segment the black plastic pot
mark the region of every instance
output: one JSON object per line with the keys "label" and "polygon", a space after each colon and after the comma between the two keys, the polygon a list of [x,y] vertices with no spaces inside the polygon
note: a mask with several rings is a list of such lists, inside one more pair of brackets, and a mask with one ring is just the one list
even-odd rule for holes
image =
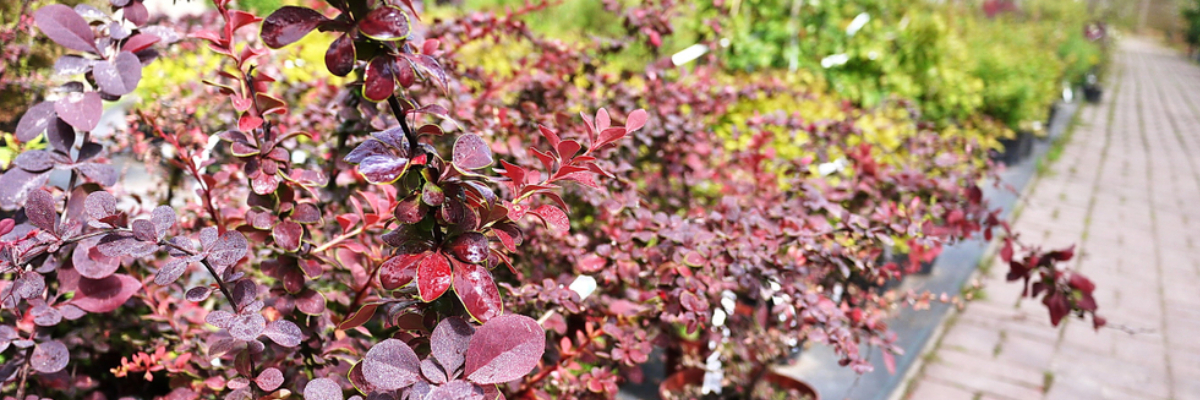
{"label": "black plastic pot", "polygon": [[1000,139],[999,141],[1004,150],[993,153],[993,160],[1008,165],[1014,165],[1029,157],[1032,153],[1035,138],[1033,134],[1026,131],[1022,131],[1017,133],[1015,138],[1005,139]]}
{"label": "black plastic pot", "polygon": [[1084,99],[1090,103],[1096,104],[1101,102],[1102,98],[1103,90],[1099,85],[1086,85],[1083,87]]}

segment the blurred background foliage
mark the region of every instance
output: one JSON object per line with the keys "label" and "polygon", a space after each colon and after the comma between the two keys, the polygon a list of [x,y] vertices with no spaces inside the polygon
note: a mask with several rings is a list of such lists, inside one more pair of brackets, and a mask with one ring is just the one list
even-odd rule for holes
{"label": "blurred background foliage", "polygon": [[[1057,0],[1021,0],[1015,10],[987,16],[985,1],[867,0],[710,0],[678,3],[676,15],[669,15],[670,32],[652,40],[617,42],[626,35],[623,16],[613,12],[639,2],[634,0],[559,0],[521,17],[533,30],[566,46],[612,44],[598,54],[607,72],[634,80],[649,62],[661,62],[694,44],[706,44],[709,54],[692,63],[720,62],[728,82],[779,79],[809,94],[803,98],[764,94],[743,96],[727,115],[705,116],[732,149],[749,145],[746,120],[769,114],[798,115],[809,121],[850,118],[856,121],[866,140],[886,148],[918,130],[917,123],[930,123],[945,134],[967,136],[986,148],[998,148],[998,140],[1022,130],[1037,133],[1052,104],[1060,99],[1065,89],[1080,86],[1088,74],[1102,71],[1106,58],[1104,42],[1086,39],[1083,26],[1129,8],[1128,2]],[[182,45],[146,69],[138,94],[144,99],[169,98],[166,94],[178,91],[187,96],[199,88],[193,70],[214,70],[218,59],[204,46]],[[272,55],[282,58],[279,80],[302,85],[324,75],[323,50],[333,36],[317,34]],[[518,37],[501,44],[477,42],[455,50],[466,60],[490,73],[509,74],[535,46]],[[446,0],[424,2],[426,21],[481,11],[501,11],[529,6],[525,0]],[[814,153],[796,130],[778,130],[773,144],[780,156],[801,157]],[[262,16],[286,4],[313,5],[301,0],[237,0]],[[12,84],[0,90],[31,92],[28,87]],[[17,72],[46,68],[16,65]],[[4,10],[19,7],[18,2],[5,2]],[[37,62],[38,57],[18,57],[26,63]],[[24,39],[33,49],[38,39]],[[0,129],[12,131],[11,121]],[[687,75],[686,62],[678,74]]]}

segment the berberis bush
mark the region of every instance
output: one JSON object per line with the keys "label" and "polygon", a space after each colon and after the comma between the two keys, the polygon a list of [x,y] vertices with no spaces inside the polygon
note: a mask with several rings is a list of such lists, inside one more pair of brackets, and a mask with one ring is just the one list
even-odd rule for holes
{"label": "berberis bush", "polygon": [[[217,13],[180,27],[153,26],[141,0],[111,0],[108,7],[44,5],[15,33],[40,33],[67,50],[53,66],[60,83],[24,112],[7,146],[20,151],[0,179],[0,206],[13,217],[0,220],[0,265],[5,277],[0,295],[0,378],[13,398],[310,399],[395,399],[614,398],[621,383],[641,381],[654,347],[664,348],[670,372],[699,367],[730,397],[754,388],[766,366],[803,342],[831,344],[858,372],[871,369],[859,346],[876,345],[897,353],[883,317],[898,304],[928,302],[930,293],[882,294],[878,287],[932,258],[945,243],[1002,230],[1010,280],[1023,280],[1048,307],[1054,324],[1073,311],[1102,325],[1088,279],[1059,267],[1072,253],[1023,247],[981,197],[983,149],[966,138],[940,134],[908,112],[905,137],[878,143],[855,122],[905,110],[903,103],[877,112],[843,106],[841,117],[811,121],[796,113],[768,112],[741,119],[728,115],[739,98],[810,96],[776,79],[724,83],[718,59],[688,72],[658,61],[617,75],[607,71],[602,57],[639,41],[658,47],[670,21],[645,15],[671,15],[674,2],[655,2],[640,8],[605,5],[625,18],[625,41],[575,46],[538,36],[518,19],[546,2],[501,14],[473,14],[422,25],[416,3],[399,1],[332,0],[317,8],[285,6],[262,18],[216,0]],[[135,93],[157,58],[189,51],[217,54],[216,69],[190,71],[203,85],[171,87],[156,103],[136,105],[127,130],[105,125],[105,104]],[[328,73],[305,83],[281,78],[298,63],[273,50],[308,42],[313,34],[332,38],[320,49]],[[522,47],[517,68],[502,74],[472,64],[462,50],[488,42]],[[770,144],[782,131],[807,138],[814,155],[779,158]],[[727,147],[713,127],[733,118],[749,145]],[[140,161],[163,179],[138,178],[113,160]],[[907,248],[910,264],[881,260],[885,249]],[[163,184],[137,193],[137,179]]]}

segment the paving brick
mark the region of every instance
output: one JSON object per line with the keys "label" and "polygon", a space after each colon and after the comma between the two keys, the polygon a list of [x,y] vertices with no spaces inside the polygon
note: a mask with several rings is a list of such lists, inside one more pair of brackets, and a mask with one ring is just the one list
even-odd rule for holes
{"label": "paving brick", "polygon": [[916,383],[915,390],[906,398],[909,400],[973,400],[976,394],[960,388],[935,381],[925,380]]}

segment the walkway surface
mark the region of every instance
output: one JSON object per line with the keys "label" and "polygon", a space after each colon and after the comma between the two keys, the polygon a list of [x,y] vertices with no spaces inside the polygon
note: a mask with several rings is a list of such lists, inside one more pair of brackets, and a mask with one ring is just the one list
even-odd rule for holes
{"label": "walkway surface", "polygon": [[972,302],[961,312],[950,317],[944,335],[918,375],[910,382],[905,398],[913,400],[1148,399],[1200,399],[1200,69],[1176,53],[1150,41],[1132,38],[1121,41],[1102,104],[1081,109],[1080,121],[1058,158],[1028,195],[1014,226],[1027,242],[1054,247],[1078,244],[1074,265],[1095,282],[1100,311],[1114,328],[1094,331],[1089,321],[1069,320],[1057,329],[1050,326],[1047,310],[1036,300],[1017,301],[1021,286],[1003,281],[1004,266],[990,267],[983,298]]}

